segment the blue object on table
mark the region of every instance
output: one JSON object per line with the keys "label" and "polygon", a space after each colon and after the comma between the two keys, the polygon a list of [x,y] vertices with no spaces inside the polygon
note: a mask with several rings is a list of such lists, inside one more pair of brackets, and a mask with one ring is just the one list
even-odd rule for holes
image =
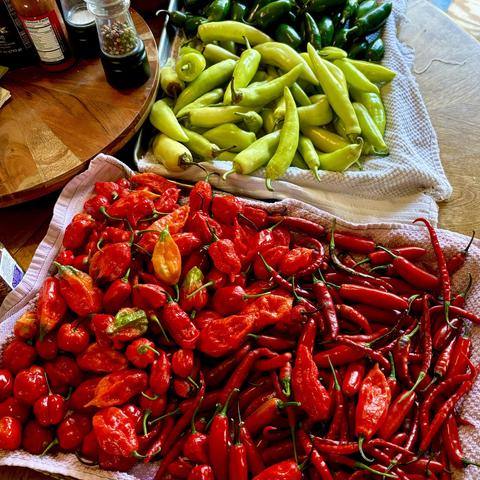
{"label": "blue object on table", "polygon": [[432,3],[442,10],[447,11],[447,10],[449,6],[452,2],[452,0],[432,0]]}

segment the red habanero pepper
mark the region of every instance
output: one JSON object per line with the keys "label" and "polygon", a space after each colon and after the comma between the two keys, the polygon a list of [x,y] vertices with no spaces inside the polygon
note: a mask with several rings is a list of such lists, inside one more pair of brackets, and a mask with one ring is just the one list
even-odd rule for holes
{"label": "red habanero pepper", "polygon": [[121,188],[117,183],[109,181],[103,182],[95,182],[94,190],[97,195],[102,195],[113,200],[114,200],[118,197],[118,193]]}
{"label": "red habanero pepper", "polygon": [[186,230],[194,233],[201,239],[203,243],[207,243],[211,241],[213,234],[219,237],[223,237],[223,230],[221,224],[201,211],[196,211],[190,216],[186,225]]}
{"label": "red habanero pepper", "polygon": [[358,402],[355,415],[355,433],[359,438],[359,447],[361,451],[363,441],[368,441],[379,429],[386,419],[391,399],[391,393],[385,376],[379,368],[378,362],[366,376],[362,382],[358,397]]}
{"label": "red habanero pepper", "polygon": [[11,396],[0,403],[0,418],[8,416],[18,419],[23,425],[25,423],[30,414],[30,407],[13,396]]}
{"label": "red habanero pepper", "polygon": [[63,265],[72,265],[74,261],[75,257],[75,256],[72,250],[63,250],[56,256],[55,261]]}
{"label": "red habanero pepper", "polygon": [[257,230],[265,227],[267,223],[268,219],[268,215],[265,210],[244,204],[242,213],[239,216],[239,220],[246,222],[250,225],[254,226]]}
{"label": "red habanero pepper", "polygon": [[113,471],[128,472],[138,461],[134,456],[126,457],[118,455],[114,455],[110,454],[99,448],[98,455],[98,464],[102,470]]}
{"label": "red habanero pepper", "polygon": [[94,406],[100,408],[122,405],[128,401],[134,396],[137,395],[146,389],[148,380],[147,374],[143,370],[133,369],[129,369],[111,373],[102,378],[95,388],[95,395],[84,407]]}
{"label": "red habanero pepper", "polygon": [[23,370],[17,374],[14,381],[13,389],[14,397],[28,405],[33,405],[38,398],[48,393],[48,389],[45,371],[42,367],[34,365],[27,369]]}
{"label": "red habanero pepper", "polygon": [[[426,253],[426,249],[419,247],[412,246],[410,247],[402,247],[391,249],[393,253],[406,259],[411,261],[419,258]],[[392,257],[389,253],[384,250],[380,249],[368,254],[368,259],[372,267],[383,265],[390,263]]]}
{"label": "red habanero pepper", "polygon": [[100,411],[93,416],[92,422],[97,441],[101,449],[106,452],[113,455],[119,455],[124,457],[128,457],[138,449],[138,441],[133,421],[121,409],[114,407],[110,407]]}
{"label": "red habanero pepper", "polygon": [[162,193],[160,197],[154,200],[154,206],[156,211],[166,214],[166,213],[170,213],[178,206],[177,202],[180,194],[180,190],[175,187],[171,187],[173,188],[169,188]]}
{"label": "red habanero pepper", "polygon": [[19,420],[12,417],[7,416],[0,418],[0,448],[6,450],[15,450],[19,448],[21,444],[22,436],[22,426]]}
{"label": "red habanero pepper", "polygon": [[392,293],[373,288],[369,288],[358,285],[350,284],[342,284],[339,289],[339,293],[342,299],[355,302],[359,302],[379,308],[390,310],[404,310],[408,309],[408,302],[401,297]]}
{"label": "red habanero pepper", "polygon": [[77,363],[80,368],[85,371],[89,371],[99,373],[108,373],[124,369],[128,367],[128,361],[124,354],[108,347],[102,346],[97,343],[92,343],[87,349],[77,356]]}
{"label": "red habanero pepper", "polygon": [[292,460],[286,460],[279,463],[273,465],[269,467],[259,474],[255,476],[252,480],[302,480],[302,473],[296,461]]}
{"label": "red habanero pepper", "polygon": [[76,451],[81,445],[85,436],[91,431],[92,425],[90,416],[84,414],[74,413],[67,416],[57,427],[57,437],[60,448],[66,451]]}
{"label": "red habanero pepper", "polygon": [[232,195],[215,195],[212,200],[211,209],[213,217],[221,223],[232,224],[239,214],[241,214],[243,210],[243,204],[236,196]]}
{"label": "red habanero pepper", "polygon": [[366,369],[365,362],[361,360],[349,364],[345,373],[343,380],[342,389],[344,394],[349,397],[353,396],[358,393],[362,382],[365,375]]}
{"label": "red habanero pepper", "polygon": [[318,378],[318,369],[313,360],[312,355],[305,345],[298,345],[297,354],[294,367],[292,373],[292,386],[295,400],[301,403],[301,407],[313,421],[319,421],[326,420],[329,414],[331,403],[331,398],[327,391]]}
{"label": "red habanero pepper", "polygon": [[16,320],[14,327],[14,334],[16,338],[25,340],[29,340],[33,338],[37,335],[39,327],[39,319],[36,310],[28,310],[22,314],[21,317]]}
{"label": "red habanero pepper", "polygon": [[199,236],[192,232],[178,232],[180,233],[173,234],[172,237],[179,249],[181,256],[184,257],[190,254],[195,250],[201,247],[203,243]]}
{"label": "red habanero pepper", "polygon": [[100,290],[94,286],[93,278],[89,275],[70,266],[64,266],[57,264],[60,276],[59,281],[59,289],[62,296],[65,300],[68,306],[73,312],[82,317],[90,314],[99,312],[102,307],[102,295]]}
{"label": "red habanero pepper", "polygon": [[122,228],[107,226],[101,231],[100,235],[99,242],[102,242],[102,245],[105,244],[115,243],[130,242],[132,238],[132,232],[128,230]]}
{"label": "red habanero pepper", "polygon": [[115,243],[105,245],[102,249],[98,251],[91,257],[89,268],[89,274],[97,284],[102,283],[110,283],[124,276],[128,269],[132,258],[131,255],[131,245],[125,242]]}
{"label": "red habanero pepper", "polygon": [[473,242],[475,235],[475,231],[473,231],[472,235],[466,247],[461,251],[452,256],[448,261],[446,267],[449,275],[453,275],[457,271],[464,265],[469,249]]}
{"label": "red habanero pepper", "polygon": [[81,458],[85,458],[92,462],[98,462],[99,458],[99,447],[94,431],[92,430],[83,438],[82,444],[80,448],[80,452]]}
{"label": "red habanero pepper", "polygon": [[85,327],[78,323],[72,322],[74,323],[64,323],[59,330],[57,336],[58,347],[62,350],[75,354],[78,354],[85,350],[90,342],[90,337]]}
{"label": "red habanero pepper", "polygon": [[191,312],[193,310],[197,311],[202,309],[208,303],[208,293],[205,288],[201,289],[203,282],[204,276],[201,270],[196,265],[187,273],[180,288],[180,296],[179,303],[182,309],[187,312]]}
{"label": "red habanero pepper", "polygon": [[247,294],[244,288],[238,285],[230,285],[221,287],[216,290],[212,298],[212,306],[214,310],[223,315],[230,315],[238,313],[247,305],[250,298],[254,298],[265,295],[268,292],[252,295]]}
{"label": "red habanero pepper", "polygon": [[[277,270],[280,263],[283,258],[289,251],[289,247],[284,245],[282,246],[274,246],[262,252],[262,255],[268,265]],[[266,268],[260,256],[256,256],[253,262],[254,272],[256,278],[266,280],[270,278],[270,274]]]}
{"label": "red habanero pepper", "polygon": [[192,214],[197,211],[201,211],[207,214],[209,213],[213,195],[211,184],[206,181],[197,181],[189,193],[189,203]]}
{"label": "red habanero pepper", "polygon": [[30,345],[19,339],[13,339],[4,349],[2,359],[2,366],[14,374],[33,365],[37,354],[35,349]]}
{"label": "red habanero pepper", "polygon": [[33,407],[33,411],[39,424],[45,427],[58,424],[63,420],[67,411],[67,403],[64,397],[58,394],[49,393],[37,399]]}
{"label": "red habanero pepper", "polygon": [[188,479],[189,480],[214,480],[214,474],[212,468],[208,465],[198,465],[193,468],[189,474]]}
{"label": "red habanero pepper", "polygon": [[13,391],[13,378],[12,374],[9,370],[5,369],[0,369],[0,401],[3,401],[11,395]]}
{"label": "red habanero pepper", "polygon": [[278,271],[285,276],[288,277],[295,275],[303,269],[312,263],[314,252],[311,248],[301,247],[296,247],[290,250],[284,255],[279,264]]}
{"label": "red habanero pepper", "polygon": [[84,381],[74,389],[69,400],[68,407],[75,412],[80,413],[90,413],[98,410],[94,407],[85,407],[93,398],[95,394],[96,387],[100,381],[102,377],[95,377]]}
{"label": "red habanero pepper", "polygon": [[54,277],[47,277],[44,281],[40,290],[37,305],[37,314],[39,321],[40,338],[42,338],[56,327],[63,318],[67,310],[67,303],[61,293],[60,281]]}
{"label": "red habanero pepper", "polygon": [[128,269],[124,276],[113,281],[108,287],[103,297],[103,307],[107,313],[115,313],[128,303],[132,292],[132,287],[128,279],[130,273],[130,269]]}
{"label": "red habanero pepper", "polygon": [[191,374],[194,367],[194,354],[193,350],[187,349],[179,349],[174,352],[171,359],[172,371],[177,375],[183,378],[187,377]]}
{"label": "red habanero pepper", "polygon": [[78,249],[85,245],[91,232],[95,227],[95,221],[92,216],[86,213],[81,213],[74,216],[72,220],[66,228],[62,242],[65,249],[72,250]]}
{"label": "red habanero pepper", "polygon": [[254,318],[254,331],[256,332],[261,331],[268,326],[277,324],[277,323],[290,318],[292,308],[293,298],[287,295],[268,294],[270,295],[262,295],[244,308],[240,313],[251,314]]}
{"label": "red habanero pepper", "polygon": [[149,385],[155,395],[162,395],[166,393],[170,385],[171,369],[171,364],[169,359],[165,351],[159,349],[159,354],[157,359],[152,363],[151,368],[149,380]]}
{"label": "red habanero pepper", "polygon": [[82,382],[82,373],[77,362],[69,356],[61,355],[46,363],[45,362],[44,367],[51,387],[77,386]]}
{"label": "red habanero pepper", "polygon": [[168,189],[173,188],[177,188],[174,182],[152,172],[145,172],[141,173],[138,173],[130,177],[130,181],[132,185],[136,188],[143,187],[147,187],[153,192],[160,194],[164,193]]}
{"label": "red habanero pepper", "polygon": [[145,411],[150,411],[150,415],[155,418],[157,418],[163,415],[165,411],[167,404],[167,395],[155,395],[152,389],[148,388],[146,391],[141,394],[138,401],[141,408]]}
{"label": "red habanero pepper", "polygon": [[200,338],[201,334],[195,326],[186,312],[182,309],[178,303],[170,299],[163,308],[162,313],[162,322],[166,329],[173,339],[181,348],[192,349],[201,341]]}
{"label": "red habanero pepper", "polygon": [[[365,237],[350,235],[350,234],[335,232],[334,236],[335,244],[340,250],[344,250],[349,252],[363,254],[371,254],[375,251],[376,245],[374,241]],[[327,235],[327,240],[330,241],[331,234],[329,232]]]}
{"label": "red habanero pepper", "polygon": [[233,352],[239,348],[248,338],[248,334],[252,333],[255,322],[255,315],[248,313],[244,314],[240,314],[212,320],[201,330],[198,343],[198,349],[209,356],[218,357],[224,356]]}
{"label": "red habanero pepper", "polygon": [[47,447],[53,442],[53,433],[51,429],[42,426],[35,420],[30,420],[24,427],[22,435],[22,448],[29,453],[36,455],[42,454]]}
{"label": "red habanero pepper", "polygon": [[156,357],[159,353],[155,348],[155,344],[151,341],[146,338],[137,338],[129,344],[125,352],[127,358],[135,367],[143,369],[147,368],[151,364],[153,363]]}
{"label": "red habanero pepper", "polygon": [[104,195],[96,195],[86,200],[83,206],[83,210],[88,214],[92,216],[96,220],[102,220],[104,217],[103,210],[110,206],[112,200]]}
{"label": "red habanero pepper", "polygon": [[132,191],[127,196],[119,198],[106,208],[101,208],[100,210],[105,212],[106,218],[121,219],[126,218],[130,225],[134,228],[136,227],[139,220],[150,215],[154,212],[154,204],[152,200],[148,198],[149,192],[143,191]]}
{"label": "red habanero pepper", "polygon": [[229,274],[238,274],[241,269],[241,263],[236,251],[234,244],[231,239],[220,239],[215,235],[215,240],[208,248],[209,255],[212,260],[215,267],[221,272]]}

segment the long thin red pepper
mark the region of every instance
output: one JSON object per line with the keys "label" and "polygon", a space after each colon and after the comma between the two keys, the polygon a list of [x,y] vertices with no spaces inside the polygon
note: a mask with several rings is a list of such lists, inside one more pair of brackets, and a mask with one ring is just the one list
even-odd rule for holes
{"label": "long thin red pepper", "polygon": [[[480,317],[477,315],[462,308],[456,306],[450,305],[449,312],[453,315],[464,318],[471,321],[476,324],[480,324]],[[444,310],[444,307],[441,305],[437,305],[430,308],[430,313],[432,316],[438,312]]]}
{"label": "long thin red pepper", "polygon": [[334,393],[333,397],[335,408],[334,414],[330,424],[329,429],[325,437],[329,439],[337,438],[339,435],[341,426],[345,413],[345,406],[343,394],[342,389],[338,380],[337,375],[333,366],[331,366],[334,382]]}
{"label": "long thin red pepper", "polygon": [[409,305],[406,300],[393,293],[371,288],[364,287],[359,285],[347,284],[342,284],[339,289],[339,293],[342,298],[347,301],[363,303],[379,308],[395,310],[407,310]]}
{"label": "long thin red pepper", "polygon": [[362,357],[363,356],[367,356],[373,361],[377,362],[388,372],[390,372],[391,367],[390,363],[382,354],[370,347],[366,344],[357,343],[346,336],[342,335],[337,337],[337,341],[341,344],[352,348],[352,349],[363,353]]}
{"label": "long thin red pepper", "polygon": [[442,434],[443,444],[448,458],[453,465],[458,468],[461,468],[467,465],[471,465],[480,466],[479,463],[474,462],[465,458],[459,436],[458,426],[454,415],[452,414],[448,416],[448,417],[442,429]]}
{"label": "long thin red pepper", "polygon": [[315,448],[307,434],[302,428],[298,432],[298,437],[300,444],[316,470],[320,475],[321,480],[334,480],[328,466],[324,458]]}
{"label": "long thin red pepper", "polygon": [[317,302],[321,307],[321,312],[325,321],[328,326],[331,340],[335,340],[339,332],[338,320],[334,304],[326,283],[314,277],[312,289],[314,293]]}
{"label": "long thin red pepper", "polygon": [[466,247],[461,251],[457,253],[450,258],[447,263],[447,270],[450,275],[453,275],[457,271],[464,265],[469,249],[473,242],[475,235],[475,231],[473,231],[472,235]]}
{"label": "long thin red pepper", "polygon": [[239,436],[240,440],[243,444],[245,446],[249,471],[254,476],[259,474],[265,470],[265,466],[262,459],[260,454],[257,449],[254,443],[248,430],[242,422],[240,422],[239,427]]}
{"label": "long thin red pepper", "polygon": [[366,317],[365,317],[358,311],[354,308],[350,306],[345,304],[335,305],[335,309],[337,313],[342,317],[357,325],[367,334],[372,333],[372,329]]}

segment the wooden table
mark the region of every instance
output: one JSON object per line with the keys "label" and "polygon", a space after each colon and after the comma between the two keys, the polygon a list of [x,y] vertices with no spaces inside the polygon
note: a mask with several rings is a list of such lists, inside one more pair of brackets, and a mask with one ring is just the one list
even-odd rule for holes
{"label": "wooden table", "polygon": [[[480,45],[471,37],[460,29],[445,15],[425,0],[418,0],[410,3],[406,22],[401,31],[401,38],[416,50],[415,71],[422,71],[434,57],[456,62],[466,61],[462,66],[435,62],[423,73],[416,76],[438,136],[443,164],[454,189],[451,200],[440,205],[440,227],[467,234],[480,226],[480,213],[478,209],[480,198],[480,163],[478,159],[479,150],[477,136],[480,129],[480,120],[478,116],[478,98],[480,94]],[[37,245],[45,233],[52,214],[52,208],[58,194],[53,194],[35,202],[0,210],[0,239],[10,250],[23,268],[28,267]],[[28,470],[0,467],[0,480],[47,480],[45,476]]]}
{"label": "wooden table", "polygon": [[83,170],[91,159],[99,153],[116,153],[140,128],[156,95],[159,75],[158,58],[155,39],[144,19],[134,12],[133,17],[140,36],[144,41],[151,69],[151,76],[141,87],[128,90],[118,90],[107,84],[100,59],[80,60],[71,68],[61,73],[50,73],[36,66],[9,71],[2,81],[2,86],[11,92],[12,98],[0,111],[0,208],[36,198],[57,190],[76,174]]}

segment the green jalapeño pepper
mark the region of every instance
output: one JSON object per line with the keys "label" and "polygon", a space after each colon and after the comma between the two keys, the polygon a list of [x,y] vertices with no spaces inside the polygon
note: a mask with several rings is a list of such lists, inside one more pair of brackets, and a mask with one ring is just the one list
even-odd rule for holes
{"label": "green jalape\u00f1o pepper", "polygon": [[321,168],[325,170],[339,172],[343,172],[358,161],[362,152],[363,143],[360,138],[360,143],[348,145],[339,150],[330,153],[318,154]]}
{"label": "green jalape\u00f1o pepper", "polygon": [[227,82],[230,78],[233,72],[236,63],[234,60],[228,59],[213,65],[205,70],[191,83],[182,91],[178,98],[173,111],[176,113],[184,107],[205,93]]}
{"label": "green jalape\u00f1o pepper", "polygon": [[354,140],[361,132],[361,130],[354,110],[349,98],[348,91],[346,92],[343,86],[325,65],[326,61],[322,59],[314,48],[309,43],[308,50],[314,71],[319,79],[322,88],[327,97],[328,101],[335,112],[344,122],[346,129],[347,135]]}
{"label": "green jalape\u00f1o pepper", "polygon": [[200,25],[204,24],[209,21],[208,20],[207,18],[200,16],[191,15],[187,15],[187,18],[184,24],[183,28],[185,32],[186,33],[190,35],[195,34],[200,26]]}
{"label": "green jalape\u00f1o pepper", "polygon": [[266,5],[270,3],[271,3],[272,0],[255,0],[246,19],[247,23],[252,23],[253,19],[259,10]]}
{"label": "green jalape\u00f1o pepper", "polygon": [[303,65],[298,65],[280,77],[274,79],[267,83],[236,90],[232,99],[233,103],[245,106],[256,107],[260,107],[269,103],[279,97],[282,93],[285,87],[291,86],[299,77],[303,70]]}
{"label": "green jalape\u00f1o pepper", "polygon": [[353,28],[357,28],[357,34],[362,35],[366,33],[373,32],[377,30],[384,25],[387,19],[391,12],[392,8],[392,3],[388,2],[380,5],[367,13],[363,16],[359,17],[355,20]]}
{"label": "green jalape\u00f1o pepper", "polygon": [[234,1],[231,8],[230,16],[231,20],[244,23],[245,21],[245,15],[246,15],[248,11],[248,7],[244,4],[236,1]]}
{"label": "green jalape\u00f1o pepper", "polygon": [[329,16],[324,16],[319,20],[317,24],[319,31],[321,39],[321,43],[324,47],[332,45],[334,36],[334,25],[332,20]]}
{"label": "green jalape\u00f1o pepper", "polygon": [[294,49],[298,49],[302,43],[302,39],[296,30],[291,26],[285,23],[282,23],[276,28],[274,36],[277,42],[284,43],[288,45]]}
{"label": "green jalape\u00f1o pepper", "polygon": [[263,30],[267,29],[270,25],[277,21],[291,10],[293,5],[289,0],[276,0],[272,2],[259,9],[253,18],[252,23],[259,27],[259,28]]}
{"label": "green jalape\u00f1o pepper", "polygon": [[275,153],[268,163],[266,168],[265,175],[266,185],[269,191],[274,191],[270,182],[283,176],[292,162],[298,146],[299,136],[299,122],[297,110],[294,98],[289,89],[285,86],[284,93],[286,106],[285,119],[280,134],[279,144]]}
{"label": "green jalape\u00f1o pepper", "polygon": [[224,98],[224,104],[231,104],[232,94],[237,88],[243,88],[248,86],[257,72],[261,59],[261,54],[256,50],[251,48],[247,39],[247,49],[243,51],[233,71],[232,79],[226,90]]}
{"label": "green jalape\u00f1o pepper", "polygon": [[359,6],[358,1],[359,0],[346,0],[345,5],[343,9],[341,18],[340,23],[343,24],[349,19],[355,16]]}
{"label": "green jalape\u00f1o pepper", "polygon": [[382,39],[383,38],[378,38],[373,42],[369,45],[365,55],[365,58],[370,61],[379,61],[383,58],[385,51],[384,43]]}
{"label": "green jalape\u00f1o pepper", "polygon": [[205,14],[209,21],[220,21],[225,19],[228,15],[230,10],[231,4],[231,0],[214,0],[205,10]]}
{"label": "green jalape\u00f1o pepper", "polygon": [[333,7],[345,4],[345,0],[311,0],[309,1],[304,1],[304,6],[308,7],[308,11],[313,13],[322,12],[326,10],[330,10]]}
{"label": "green jalape\u00f1o pepper", "polygon": [[233,123],[225,123],[203,133],[204,138],[217,145],[222,149],[227,148],[233,152],[240,152],[252,144],[256,139],[255,133],[243,130]]}
{"label": "green jalape\u00f1o pepper", "polygon": [[304,15],[304,21],[305,41],[311,44],[318,50],[322,48],[322,42],[321,38],[320,31],[313,17],[307,12]]}
{"label": "green jalape\u00f1o pepper", "polygon": [[179,28],[183,27],[187,19],[187,15],[183,12],[176,10],[175,11],[165,12],[168,13],[169,22],[174,26]]}
{"label": "green jalape\u00f1o pepper", "polygon": [[240,22],[228,21],[229,20],[221,22],[211,22],[200,25],[198,29],[198,36],[202,42],[206,44],[215,41],[225,41],[232,40],[237,43],[245,44],[247,39],[251,45],[255,45],[266,42],[272,41],[271,37],[254,27]]}
{"label": "green jalape\u00f1o pepper", "polygon": [[357,19],[358,18],[364,16],[372,10],[377,6],[377,4],[376,0],[364,0],[366,1],[362,1],[358,7],[356,14]]}
{"label": "green jalape\u00f1o pepper", "polygon": [[364,59],[369,46],[368,42],[366,40],[362,40],[352,45],[348,53],[348,57],[354,59]]}

